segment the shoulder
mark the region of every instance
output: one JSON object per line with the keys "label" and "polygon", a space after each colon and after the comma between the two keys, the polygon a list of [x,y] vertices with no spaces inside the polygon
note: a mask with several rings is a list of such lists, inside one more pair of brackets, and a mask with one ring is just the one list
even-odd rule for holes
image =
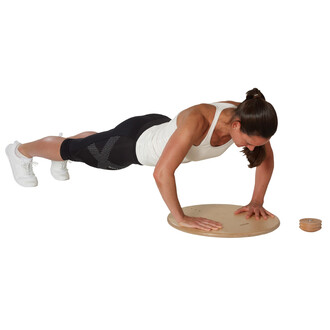
{"label": "shoulder", "polygon": [[237,107],[238,106],[240,105],[240,102],[230,101],[219,101],[216,103],[228,103],[233,105]]}
{"label": "shoulder", "polygon": [[208,121],[206,116],[206,112],[210,109],[209,108],[213,106],[206,104],[200,104],[189,108],[183,111],[178,115],[177,122],[177,128],[181,130],[183,129],[187,129],[192,132],[196,134],[201,133],[203,134],[206,129],[207,131],[208,125]]}

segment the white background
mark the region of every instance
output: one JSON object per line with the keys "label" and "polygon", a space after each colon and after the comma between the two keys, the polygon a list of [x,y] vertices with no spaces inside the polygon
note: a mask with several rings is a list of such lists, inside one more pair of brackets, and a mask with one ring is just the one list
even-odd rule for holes
{"label": "white background", "polygon": [[[329,163],[328,159],[329,99],[329,21],[326,1],[179,1],[21,1],[1,1],[0,11],[1,167],[0,270],[0,330],[23,329],[247,329],[329,329],[329,212]],[[279,130],[271,140],[275,155],[275,170],[263,205],[281,219],[281,226],[274,232],[258,237],[231,239],[211,238],[186,234],[167,225],[168,211],[153,180],[153,167],[132,166],[122,171],[102,171],[77,163],[69,164],[71,181],[56,182],[49,174],[50,161],[35,158],[39,164],[34,170],[40,182],[38,188],[22,188],[14,182],[4,148],[15,140],[26,142],[62,132],[67,136],[87,130],[108,130],[129,117],[149,113],[161,113],[173,117],[180,111],[194,104],[228,100],[243,101],[247,90],[258,87],[276,109],[279,117]],[[221,158],[181,165],[176,174],[179,196],[182,206],[214,203],[247,204],[252,196],[255,174],[237,147],[232,146]],[[299,218],[313,217],[323,219],[323,230],[308,234],[299,229]]]}

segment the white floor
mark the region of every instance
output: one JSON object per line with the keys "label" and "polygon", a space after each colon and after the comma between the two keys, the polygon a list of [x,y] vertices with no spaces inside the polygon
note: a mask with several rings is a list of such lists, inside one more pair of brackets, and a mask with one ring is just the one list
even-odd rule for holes
{"label": "white floor", "polygon": [[[0,23],[3,28],[1,59],[1,151],[15,139],[25,142],[61,132],[70,135],[86,130],[107,130],[130,116],[154,112],[174,116],[179,111],[197,103],[244,99],[244,93],[254,87],[259,88],[276,109],[279,117],[279,129],[272,141],[276,161],[274,174],[265,199],[265,207],[280,218],[281,226],[270,234],[248,238],[226,239],[190,235],[176,230],[167,224],[168,211],[153,180],[151,167],[132,166],[122,171],[102,171],[77,163],[69,164],[71,181],[57,182],[49,174],[49,160],[35,159],[39,164],[35,169],[39,182],[38,188],[22,188],[14,182],[4,151],[0,156],[1,196],[0,225],[0,330],[49,329],[208,329],[330,329],[328,315],[330,290],[328,265],[330,241],[329,211],[328,130],[330,115],[328,104],[329,51],[326,45],[329,22],[326,17],[325,2],[317,1],[310,5],[298,2],[266,4],[255,1],[154,2],[59,2],[52,4],[38,1],[28,4],[22,1],[1,3]],[[179,195],[182,206],[212,203],[244,204],[250,202],[255,176],[237,147],[232,146],[221,158],[181,165],[176,174]],[[299,218],[313,217],[323,219],[323,229],[315,233],[306,233],[299,229]]]}

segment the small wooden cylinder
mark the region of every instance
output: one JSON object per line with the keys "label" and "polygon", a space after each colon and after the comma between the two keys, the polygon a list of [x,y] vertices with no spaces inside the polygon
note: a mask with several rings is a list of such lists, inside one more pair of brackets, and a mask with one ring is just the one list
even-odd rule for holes
{"label": "small wooden cylinder", "polygon": [[301,229],[307,232],[314,232],[320,230],[322,225],[322,221],[318,219],[310,218],[305,218],[300,220],[300,229]]}

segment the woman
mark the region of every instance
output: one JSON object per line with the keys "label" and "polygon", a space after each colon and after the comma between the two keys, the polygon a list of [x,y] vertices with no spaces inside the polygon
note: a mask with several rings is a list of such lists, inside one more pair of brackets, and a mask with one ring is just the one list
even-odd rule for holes
{"label": "woman", "polygon": [[218,222],[203,218],[188,217],[183,212],[178,200],[174,173],[178,166],[182,163],[210,158],[221,155],[231,144],[235,143],[237,147],[244,147],[243,151],[250,162],[249,168],[257,167],[256,174],[255,187],[251,202],[247,205],[239,209],[235,213],[247,212],[246,218],[256,215],[257,220],[261,216],[265,219],[273,215],[263,207],[264,196],[273,171],[274,164],[272,148],[269,141],[277,129],[277,115],[272,105],[266,101],[264,96],[257,88],[248,91],[245,101],[241,103],[230,101],[196,105],[181,112],[172,120],[166,116],[155,114],[130,118],[111,130],[102,133],[90,132],[84,132],[67,139],[60,137],[51,136],[29,143],[21,144],[16,141],[5,149],[13,171],[15,180],[22,186],[37,186],[37,180],[32,169],[32,157],[37,156],[52,160],[51,171],[53,177],[59,180],[68,180],[69,176],[66,166],[67,160],[83,162],[91,166],[104,169],[121,169],[133,164],[155,166],[154,177],[160,192],[170,211],[181,226],[191,227],[207,231],[220,229],[222,226]]}

